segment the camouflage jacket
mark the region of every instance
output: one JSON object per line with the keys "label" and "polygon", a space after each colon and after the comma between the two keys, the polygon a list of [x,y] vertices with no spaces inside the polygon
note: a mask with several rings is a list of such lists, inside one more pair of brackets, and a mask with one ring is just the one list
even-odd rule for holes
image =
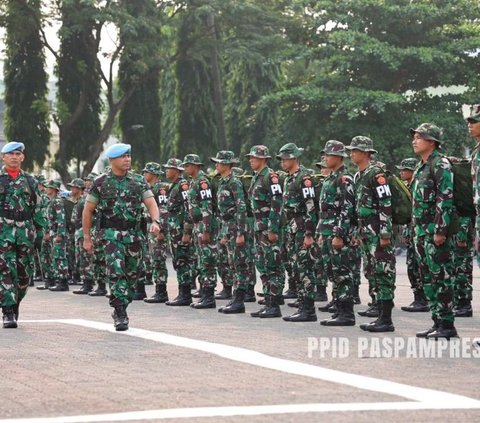
{"label": "camouflage jacket", "polygon": [[283,205],[283,210],[288,222],[288,231],[294,233],[300,231],[304,231],[306,235],[314,235],[316,224],[315,189],[311,174],[304,168],[299,168],[297,172],[287,176],[284,182]]}
{"label": "camouflage jacket", "polygon": [[[159,181],[153,185],[152,189],[157,205],[159,209],[160,231],[166,233],[168,229],[167,227],[168,213],[168,209],[169,193],[170,185],[165,182]],[[152,221],[146,212],[148,222]]]}
{"label": "camouflage jacket", "polygon": [[453,174],[450,163],[447,159],[442,157],[438,150],[434,151],[425,162],[420,162],[417,166],[414,173],[412,184],[412,219],[416,236],[421,236],[437,234],[446,236],[451,222],[453,210]]}
{"label": "camouflage jacket", "polygon": [[174,231],[176,233],[183,232],[187,214],[188,214],[188,197],[189,183],[184,179],[179,179],[171,183],[168,195],[167,210],[167,225],[170,232]]}
{"label": "camouflage jacket", "polygon": [[392,235],[392,221],[391,192],[384,171],[376,165],[370,164],[367,168],[356,173],[354,178],[355,184],[355,208],[357,219],[358,230],[360,234],[364,234],[369,233],[377,235],[385,239],[390,239]]}
{"label": "camouflage jacket", "polygon": [[64,202],[63,198],[62,198],[57,195],[50,199],[46,214],[47,218],[48,225],[47,230],[47,234],[52,238],[58,236],[63,237],[67,237],[67,229],[66,214]]}
{"label": "camouflage jacket", "polygon": [[46,219],[46,215],[48,206],[50,200],[48,196],[45,192],[39,192],[39,198],[37,202],[35,215],[38,217],[35,220],[37,230],[46,230],[48,223]]}
{"label": "camouflage jacket", "polygon": [[100,220],[100,227],[105,222],[140,222],[142,215],[142,206],[144,200],[154,196],[149,186],[141,175],[128,171],[126,175],[120,178],[115,176],[110,169],[109,171],[98,176],[94,181],[92,188],[87,197],[86,201],[96,204],[100,216],[96,217]]}
{"label": "camouflage jacket", "polygon": [[213,195],[214,195],[211,183],[206,173],[201,170],[195,178],[190,181],[189,188],[187,192],[189,216],[187,220],[189,224],[184,227],[185,233],[191,233],[192,224],[194,225],[199,234],[208,233],[213,233],[214,227],[214,204]]}
{"label": "camouflage jacket", "polygon": [[348,173],[343,165],[340,168],[333,172],[324,179],[320,195],[319,204],[320,211],[319,214],[319,220],[317,228],[317,235],[340,237],[345,241],[349,240],[352,236],[354,221],[354,211],[355,195],[353,179],[352,175]]}
{"label": "camouflage jacket", "polygon": [[248,195],[254,219],[254,231],[269,231],[275,234],[279,235],[280,231],[280,223],[282,204],[282,189],[279,181],[279,177],[274,171],[265,166],[260,172],[256,173],[253,177],[248,191]]}
{"label": "camouflage jacket", "polygon": [[217,194],[217,202],[218,214],[222,221],[234,223],[236,227],[236,232],[237,236],[244,235],[248,232],[247,223],[247,210],[245,197],[242,182],[236,177],[231,174],[220,179]]}
{"label": "camouflage jacket", "polygon": [[82,216],[85,204],[86,199],[86,195],[82,195],[75,204],[72,212],[71,221],[71,225],[74,229],[75,233],[75,239],[79,239],[83,238],[82,221]]}
{"label": "camouflage jacket", "polygon": [[471,160],[472,166],[473,192],[474,194],[474,204],[477,209],[477,215],[479,214],[480,208],[480,144],[477,144],[471,155],[472,161]]}

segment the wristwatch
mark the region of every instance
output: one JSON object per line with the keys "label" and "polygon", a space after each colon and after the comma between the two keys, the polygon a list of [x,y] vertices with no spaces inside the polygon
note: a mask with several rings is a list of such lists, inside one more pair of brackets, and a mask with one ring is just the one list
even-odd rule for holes
{"label": "wristwatch", "polygon": [[159,226],[161,222],[160,219],[155,219],[154,222],[158,224]]}

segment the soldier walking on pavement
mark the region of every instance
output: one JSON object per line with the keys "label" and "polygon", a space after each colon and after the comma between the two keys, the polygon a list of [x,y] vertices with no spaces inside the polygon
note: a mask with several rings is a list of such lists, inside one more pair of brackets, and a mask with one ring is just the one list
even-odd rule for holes
{"label": "soldier walking on pavement", "polygon": [[110,170],[96,178],[92,188],[87,197],[83,215],[84,247],[88,253],[93,254],[94,248],[91,236],[92,220],[94,212],[98,210],[97,222],[98,234],[104,243],[107,274],[110,284],[111,294],[109,302],[114,309],[113,316],[115,330],[120,331],[127,330],[129,321],[126,310],[133,297],[141,259],[142,243],[145,243],[145,237],[140,227],[142,214],[142,203],[146,206],[152,221],[150,231],[155,234],[159,234],[159,211],[152,192],[142,175],[136,174],[131,171],[131,145],[120,143],[110,146],[105,152],[110,164]]}
{"label": "soldier walking on pavement", "polygon": [[395,286],[395,257],[392,244],[392,221],[391,192],[384,170],[370,162],[372,154],[377,153],[373,148],[373,143],[371,139],[365,136],[356,136],[351,140],[351,145],[346,147],[351,153],[351,159],[358,169],[354,179],[355,183],[355,190],[358,238],[361,244],[365,265],[365,274],[369,282],[369,288],[375,297],[379,313],[378,319],[368,324],[361,324],[360,329],[371,332],[383,332],[394,331],[394,327],[391,319]]}
{"label": "soldier walking on pavement", "polygon": [[20,168],[25,157],[24,153],[25,147],[23,143],[17,142],[9,142],[2,147],[1,154],[5,165],[0,172],[0,299],[3,315],[3,328],[17,328],[17,322],[19,314],[19,306],[26,294],[33,271],[33,253],[35,237],[34,221],[36,204],[40,195],[35,179]]}
{"label": "soldier walking on pavement", "polygon": [[450,162],[440,154],[442,131],[436,124],[424,123],[417,128],[411,130],[413,150],[421,159],[415,171],[412,183],[412,217],[414,240],[424,292],[428,299],[434,327],[418,333],[415,336],[435,339],[457,337],[457,332],[454,326],[454,292],[453,245],[451,236],[453,231],[454,222],[453,187],[453,174]]}

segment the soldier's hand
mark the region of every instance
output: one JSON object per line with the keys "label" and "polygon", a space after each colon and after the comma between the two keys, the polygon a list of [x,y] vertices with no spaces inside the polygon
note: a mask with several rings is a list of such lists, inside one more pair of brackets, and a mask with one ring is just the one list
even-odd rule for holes
{"label": "soldier's hand", "polygon": [[50,239],[50,235],[46,234],[44,236],[44,240],[49,241]]}
{"label": "soldier's hand", "polygon": [[152,222],[152,224],[150,226],[149,232],[152,233],[158,237],[160,232],[160,230],[159,226],[157,222]]}
{"label": "soldier's hand", "polygon": [[54,242],[56,243],[60,243],[62,240],[62,236],[57,236],[54,238]]}
{"label": "soldier's hand", "polygon": [[200,240],[201,244],[209,244],[211,241],[211,237],[209,232],[204,232],[203,234],[202,232],[201,238]]}
{"label": "soldier's hand", "polygon": [[383,248],[387,247],[391,244],[391,240],[389,239],[381,238],[380,241],[380,246]]}
{"label": "soldier's hand", "polygon": [[223,246],[225,246],[227,243],[227,239],[225,238],[221,238],[220,240],[220,244]]}
{"label": "soldier's hand", "polygon": [[312,235],[305,235],[303,245],[304,248],[309,248],[313,245],[314,241]]}
{"label": "soldier's hand", "polygon": [[94,250],[93,246],[93,242],[92,242],[91,238],[84,238],[83,245],[83,247],[88,254],[93,254]]}
{"label": "soldier's hand", "polygon": [[434,234],[434,244],[438,247],[444,244],[446,240],[446,235]]}
{"label": "soldier's hand", "polygon": [[160,231],[157,236],[157,239],[160,241],[164,241],[165,239],[165,234],[161,231]]}
{"label": "soldier's hand", "polygon": [[240,247],[244,246],[245,242],[245,237],[244,235],[240,235],[236,237],[236,244],[239,248]]}
{"label": "soldier's hand", "polygon": [[332,247],[337,250],[343,248],[344,244],[344,242],[342,238],[337,236],[332,239]]}
{"label": "soldier's hand", "polygon": [[270,243],[274,243],[277,242],[278,238],[278,235],[272,232],[268,232],[268,239]]}
{"label": "soldier's hand", "polygon": [[467,247],[467,242],[465,241],[457,241],[457,246],[461,248],[463,248]]}
{"label": "soldier's hand", "polygon": [[187,234],[184,234],[182,237],[182,243],[187,245],[191,243],[191,236]]}

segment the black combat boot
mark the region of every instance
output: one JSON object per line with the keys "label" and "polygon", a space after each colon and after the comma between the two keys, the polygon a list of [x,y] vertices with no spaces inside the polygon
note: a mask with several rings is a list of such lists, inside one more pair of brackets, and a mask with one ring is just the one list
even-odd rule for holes
{"label": "black combat boot", "polygon": [[114,313],[113,311],[112,316],[114,320],[114,326],[116,331],[124,331],[128,330],[129,319],[126,310],[126,306],[124,305],[119,305],[114,308]]}
{"label": "black combat boot", "polygon": [[267,303],[268,305],[269,301],[270,294],[265,294],[265,305],[257,311],[253,312],[250,313],[251,317],[259,317],[261,313],[267,309],[268,308]]}
{"label": "black combat boot", "polygon": [[12,306],[8,306],[10,307],[4,307],[2,308],[3,316],[3,328],[17,328],[17,320],[16,322],[14,307]]}
{"label": "black combat boot", "polygon": [[328,299],[326,291],[326,286],[324,285],[317,285],[316,288],[316,292],[315,301],[321,301],[319,302],[328,301]]}
{"label": "black combat boot", "polygon": [[460,299],[457,305],[454,310],[454,313],[455,317],[471,317],[473,316],[473,312],[472,308],[471,301],[467,299]]}
{"label": "black combat boot", "polygon": [[332,297],[331,301],[326,304],[323,306],[318,307],[318,310],[322,312],[329,312],[330,308],[334,306],[335,306],[336,301],[335,297],[332,292]]}
{"label": "black combat boot", "polygon": [[376,301],[373,301],[366,310],[360,311],[357,312],[357,314],[363,317],[379,317],[380,315],[379,308]]}
{"label": "black combat boot", "polygon": [[303,300],[298,296],[296,301],[289,303],[287,303],[288,308],[289,307],[296,308],[301,308]]}
{"label": "black combat boot", "polygon": [[147,303],[164,303],[168,301],[168,296],[166,286],[166,284],[156,284],[155,287],[155,293],[152,297],[148,298],[144,298],[143,301]]}
{"label": "black combat boot", "polygon": [[203,290],[203,285],[200,285],[200,288],[197,290],[196,290],[191,294],[192,298],[201,298],[203,297],[203,293],[204,289]]}
{"label": "black combat boot", "polygon": [[203,291],[204,293],[202,298],[201,298],[199,302],[189,305],[193,308],[198,309],[212,309],[216,308],[216,304],[214,296],[214,288],[210,287],[208,288],[204,288]]}
{"label": "black combat boot", "polygon": [[440,338],[445,338],[446,340],[450,340],[450,338],[454,338],[458,337],[456,329],[454,326],[454,322],[447,321],[443,320],[439,320],[439,324],[437,329],[427,335],[427,339],[433,339],[437,340]]}
{"label": "black combat boot", "polygon": [[89,292],[88,295],[91,296],[104,296],[107,294],[106,285],[104,282],[98,282],[98,284],[97,289]]}
{"label": "black combat boot", "polygon": [[432,327],[426,330],[419,332],[416,333],[416,337],[421,338],[427,338],[428,335],[433,332],[437,330],[439,326],[439,321],[437,317],[436,316],[432,316],[432,319],[434,323]]}
{"label": "black combat boot", "polygon": [[353,295],[353,300],[354,304],[361,304],[361,300],[359,294],[359,285],[355,285],[357,286],[354,286]]}
{"label": "black combat boot", "polygon": [[391,315],[393,307],[393,300],[382,300],[377,302],[377,307],[379,310],[379,317],[373,322],[366,324],[361,324],[360,327],[362,330],[370,332],[393,332],[395,329],[392,322]]}
{"label": "black combat boot", "polygon": [[401,310],[408,312],[428,312],[429,310],[428,302],[422,289],[419,289],[414,291],[414,300],[410,305],[401,307]]}
{"label": "black combat boot", "polygon": [[145,284],[143,282],[141,283],[137,282],[135,290],[135,292],[132,299],[135,301],[140,301],[146,298],[147,296],[145,288]]}
{"label": "black combat boot", "polygon": [[245,313],[245,307],[244,303],[245,295],[245,291],[243,290],[236,289],[233,300],[230,302],[225,306],[220,308],[218,311],[225,314],[234,314]]}
{"label": "black combat boot", "polygon": [[258,316],[258,317],[263,318],[271,318],[280,317],[282,316],[281,311],[279,306],[281,301],[280,300],[280,296],[278,295],[269,295],[268,297],[268,301],[266,305],[266,309],[260,312]]}
{"label": "black combat boot", "polygon": [[191,288],[190,285],[184,284],[179,287],[179,294],[175,299],[171,301],[167,301],[165,304],[168,306],[189,306],[192,302]]}
{"label": "black combat boot", "polygon": [[223,285],[223,290],[219,292],[219,293],[215,295],[215,299],[222,300],[232,299],[232,286],[231,286],[224,284]]}
{"label": "black combat boot", "polygon": [[256,302],[256,297],[254,289],[254,285],[248,285],[248,287],[245,296],[244,303]]}
{"label": "black combat boot", "polygon": [[82,287],[79,289],[72,292],[75,294],[81,295],[85,295],[90,294],[88,293],[92,291],[94,285],[92,280],[85,280],[83,283]]}
{"label": "black combat boot", "polygon": [[317,321],[317,316],[315,311],[314,300],[307,297],[300,302],[300,306],[298,312],[291,315],[292,316],[283,317],[283,321],[294,322],[304,322]]}
{"label": "black combat boot", "polygon": [[337,301],[337,312],[329,319],[324,320],[320,322],[321,325],[326,326],[355,326],[355,316],[353,310],[354,303],[352,299],[351,301]]}
{"label": "black combat boot", "polygon": [[69,285],[67,280],[63,279],[62,280],[58,280],[55,285],[55,286],[47,288],[51,291],[54,292],[70,291],[69,290]]}
{"label": "black combat boot", "polygon": [[49,290],[49,288],[55,286],[55,282],[52,279],[46,278],[44,280],[44,285],[42,285],[36,286],[36,289],[39,290]]}
{"label": "black combat boot", "polygon": [[283,294],[283,298],[286,299],[296,299],[297,297],[297,288],[295,279],[289,278],[288,283],[288,287],[287,291]]}

